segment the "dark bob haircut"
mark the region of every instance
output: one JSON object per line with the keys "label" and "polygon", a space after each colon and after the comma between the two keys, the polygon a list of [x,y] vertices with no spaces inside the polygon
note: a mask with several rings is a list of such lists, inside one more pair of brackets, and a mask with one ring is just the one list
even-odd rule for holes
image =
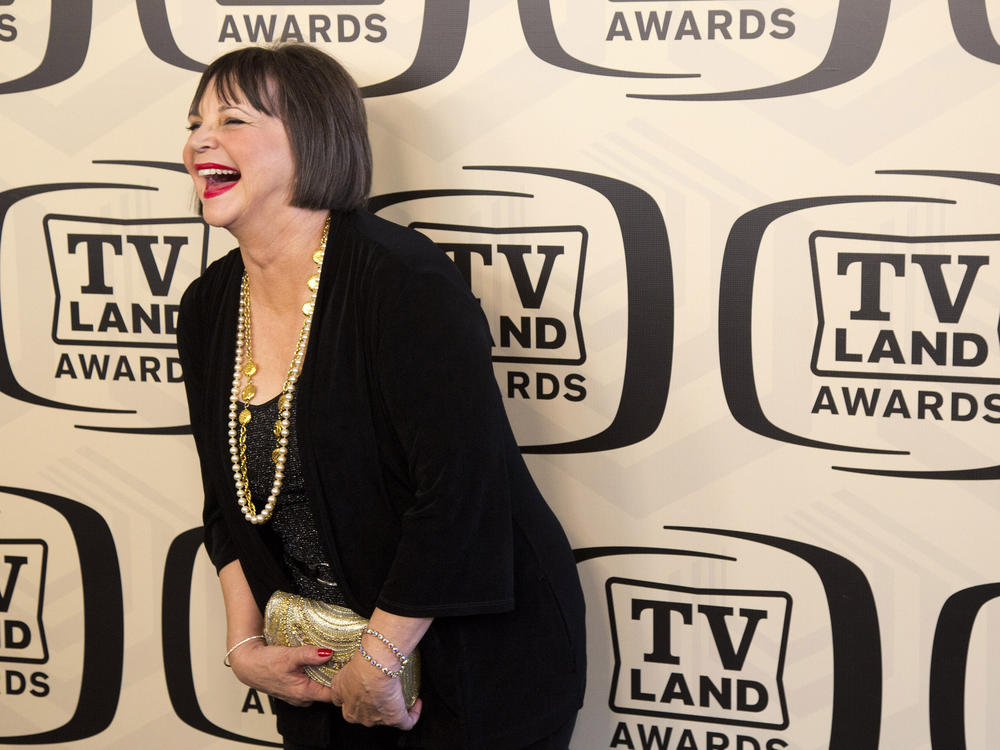
{"label": "dark bob haircut", "polygon": [[192,101],[190,114],[197,116],[200,103],[210,83],[214,83],[218,96],[228,104],[243,99],[256,109],[283,122],[295,161],[295,181],[291,202],[296,207],[324,210],[352,210],[364,205],[371,187],[372,161],[364,106],[356,83],[338,62],[318,49],[302,44],[283,44],[270,47],[248,47],[232,51],[213,61],[203,73]]}

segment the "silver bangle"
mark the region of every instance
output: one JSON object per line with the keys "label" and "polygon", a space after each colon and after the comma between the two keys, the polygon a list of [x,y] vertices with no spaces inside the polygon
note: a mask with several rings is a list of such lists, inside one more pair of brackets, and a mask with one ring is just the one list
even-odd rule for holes
{"label": "silver bangle", "polygon": [[225,655],[224,660],[224,666],[231,667],[229,657],[236,649],[252,640],[257,639],[265,640],[264,635],[253,635],[239,641],[230,648]]}

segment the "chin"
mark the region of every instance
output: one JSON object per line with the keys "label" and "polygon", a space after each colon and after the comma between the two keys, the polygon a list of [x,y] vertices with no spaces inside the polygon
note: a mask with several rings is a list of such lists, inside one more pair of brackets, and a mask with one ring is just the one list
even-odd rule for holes
{"label": "chin", "polygon": [[227,228],[237,219],[232,210],[226,210],[221,206],[213,205],[210,199],[209,201],[202,201],[201,208],[201,214],[204,221],[212,227]]}

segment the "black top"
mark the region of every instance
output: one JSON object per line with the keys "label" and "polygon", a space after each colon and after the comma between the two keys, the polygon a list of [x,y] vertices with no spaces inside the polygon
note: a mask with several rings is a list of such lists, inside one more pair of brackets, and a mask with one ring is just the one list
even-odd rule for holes
{"label": "black top", "polygon": [[[293,410],[289,419],[289,436],[281,490],[270,521],[257,527],[276,556],[280,556],[286,573],[294,583],[293,593],[338,606],[346,606],[343,594],[323,546],[306,492],[298,452],[295,416]],[[247,406],[252,416],[246,427],[246,450],[247,476],[255,506],[260,509],[267,500],[272,487],[275,471],[272,453],[276,446],[274,430],[280,415],[277,396],[266,403]]]}
{"label": "black top", "polygon": [[[377,606],[398,615],[436,618],[422,640],[424,712],[408,739],[447,749],[520,747],[562,726],[582,704],[585,669],[583,599],[570,547],[561,528],[532,481],[511,432],[492,371],[490,332],[478,303],[447,256],[423,236],[360,211],[334,217],[306,357],[293,404],[305,486],[329,560],[349,607],[366,616]],[[236,250],[214,264],[189,287],[181,302],[178,341],[205,490],[205,544],[217,568],[239,558],[260,609],[275,589],[289,590],[289,579],[255,527],[243,520],[235,500],[226,429],[242,262]],[[316,728],[315,708],[307,724],[280,701],[279,730],[300,742]]]}

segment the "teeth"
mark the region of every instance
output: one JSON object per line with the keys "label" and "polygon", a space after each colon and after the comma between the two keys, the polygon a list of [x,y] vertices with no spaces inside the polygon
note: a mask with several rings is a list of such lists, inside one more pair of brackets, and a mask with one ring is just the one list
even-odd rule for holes
{"label": "teeth", "polygon": [[240,173],[236,170],[232,169],[209,168],[209,169],[198,169],[198,175],[204,177],[216,175],[236,175]]}

